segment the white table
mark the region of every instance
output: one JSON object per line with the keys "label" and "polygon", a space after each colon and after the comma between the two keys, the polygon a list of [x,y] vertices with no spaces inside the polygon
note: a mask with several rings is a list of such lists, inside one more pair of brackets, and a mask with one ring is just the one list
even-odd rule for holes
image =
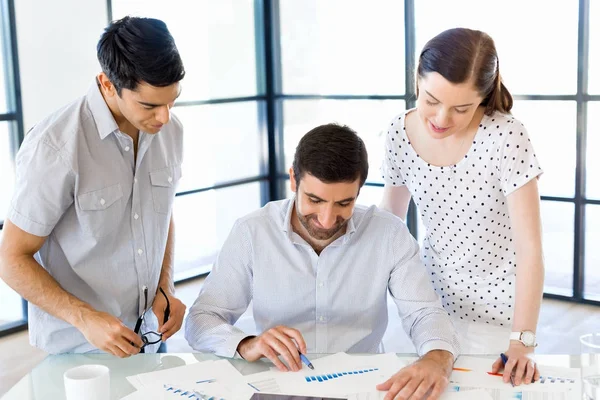
{"label": "white table", "polygon": [[[166,354],[141,354],[125,359],[121,359],[105,354],[95,354],[91,355],[77,354],[54,355],[46,358],[23,378],[3,396],[1,400],[60,400],[65,398],[63,382],[63,375],[65,371],[73,367],[86,364],[102,364],[110,368],[111,391],[111,398],[118,399],[136,390],[126,379],[127,376],[185,365],[207,360],[215,360],[220,358],[213,355],[198,353],[168,353]],[[581,367],[581,356],[557,355],[537,355],[540,364],[562,367]],[[250,363],[243,360],[234,359],[229,362],[244,375],[246,375],[267,370],[271,364],[262,362]],[[309,359],[320,357],[317,355],[308,355]],[[399,355],[415,357],[409,354]]]}

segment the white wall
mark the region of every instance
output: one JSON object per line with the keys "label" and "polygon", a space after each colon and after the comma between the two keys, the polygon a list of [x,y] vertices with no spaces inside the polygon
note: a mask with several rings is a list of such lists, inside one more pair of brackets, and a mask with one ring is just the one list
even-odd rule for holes
{"label": "white wall", "polygon": [[17,0],[15,4],[17,34],[24,118],[24,127],[26,131],[51,112],[85,93],[94,76],[101,70],[96,57],[96,44],[107,23],[107,0],[54,0],[50,1],[30,0]]}

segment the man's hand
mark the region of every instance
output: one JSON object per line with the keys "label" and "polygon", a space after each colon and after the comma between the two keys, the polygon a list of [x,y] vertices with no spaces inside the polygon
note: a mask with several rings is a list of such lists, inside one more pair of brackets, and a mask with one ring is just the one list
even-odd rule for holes
{"label": "man's hand", "polygon": [[152,309],[158,320],[159,328],[158,332],[162,334],[162,341],[164,342],[179,330],[182,325],[185,313],[186,307],[182,302],[167,291],[164,292],[168,298],[169,309],[170,311],[167,322],[163,324],[165,312],[167,305],[167,301],[159,289],[156,294],[153,302]]}
{"label": "man's hand", "polygon": [[533,358],[533,354],[534,348],[524,346],[521,342],[511,341],[509,348],[505,353],[509,361],[504,366],[502,359],[498,358],[494,363],[492,367],[492,372],[497,373],[504,368],[503,379],[505,383],[509,383],[511,375],[513,375],[514,383],[516,387],[522,383],[529,384],[540,379],[540,373],[536,363]]}
{"label": "man's hand", "polygon": [[423,399],[428,394],[427,400],[434,400],[438,399],[446,388],[448,384],[454,361],[453,355],[449,352],[441,350],[433,350],[426,354],[416,362],[402,369],[391,377],[384,383],[377,385],[376,390],[389,391],[383,400],[392,400]]}
{"label": "man's hand", "polygon": [[123,358],[138,354],[143,343],[140,337],[115,317],[107,313],[94,310],[87,310],[80,316],[80,322],[75,325],[83,334],[88,342],[99,349],[118,357]]}
{"label": "man's hand", "polygon": [[[280,371],[299,371],[302,367],[299,351],[304,354],[306,351],[306,344],[301,334],[298,330],[284,326],[278,326],[268,330],[259,336],[246,338],[241,341],[237,348],[238,353],[246,360],[252,362],[264,357],[268,358]],[[280,354],[288,365],[286,366],[278,357]]]}

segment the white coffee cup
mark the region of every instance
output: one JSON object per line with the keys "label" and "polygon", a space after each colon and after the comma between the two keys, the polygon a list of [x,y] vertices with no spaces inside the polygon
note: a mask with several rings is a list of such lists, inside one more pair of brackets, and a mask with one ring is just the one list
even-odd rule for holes
{"label": "white coffee cup", "polygon": [[65,392],[67,400],[110,400],[110,383],[109,368],[102,365],[83,365],[69,369],[64,374]]}

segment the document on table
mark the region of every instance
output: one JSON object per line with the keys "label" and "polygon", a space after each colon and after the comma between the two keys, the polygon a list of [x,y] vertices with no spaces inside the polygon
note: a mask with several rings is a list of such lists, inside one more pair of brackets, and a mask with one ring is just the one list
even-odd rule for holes
{"label": "document on table", "polygon": [[504,383],[501,374],[495,374],[491,372],[492,359],[462,356],[456,362],[450,380],[450,387],[459,392],[477,389],[483,389],[495,400],[507,400],[511,399],[528,400],[565,400],[581,398],[581,389],[582,385],[579,368],[566,368],[538,365],[540,372],[540,380],[531,384],[513,387],[508,383]]}
{"label": "document on table", "polygon": [[[305,365],[299,372],[281,372],[275,369],[257,374],[246,376],[246,382],[254,389],[261,392],[301,395],[325,396],[323,395],[348,397],[350,395],[362,394],[369,395],[375,392],[376,385],[383,382],[400,369],[407,364],[407,360],[402,360],[392,353],[365,356],[351,355],[344,353],[339,353],[317,359],[311,360],[315,370],[308,369]],[[379,398],[377,397],[363,397],[366,398]]]}

